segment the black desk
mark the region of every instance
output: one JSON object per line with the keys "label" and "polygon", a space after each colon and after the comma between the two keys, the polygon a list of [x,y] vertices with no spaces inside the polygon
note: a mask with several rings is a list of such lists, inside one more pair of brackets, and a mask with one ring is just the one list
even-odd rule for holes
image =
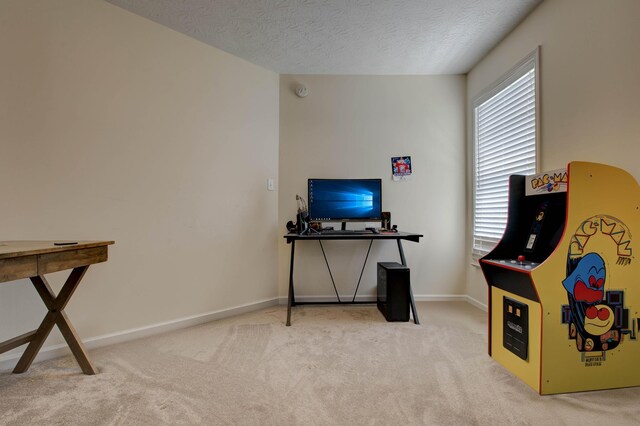
{"label": "black desk", "polygon": [[[424,235],[404,232],[395,232],[397,233],[363,234],[358,233],[348,234],[314,234],[302,235],[291,233],[284,236],[288,244],[291,244],[290,275],[289,280],[288,303],[287,318],[286,325],[291,326],[291,310],[292,306],[308,304],[346,304],[369,303],[377,303],[375,302],[356,302],[355,298],[360,283],[372,244],[374,240],[396,240],[402,266],[407,266],[401,242],[403,240],[417,242]],[[314,240],[319,241],[336,294],[337,298],[337,302],[296,302],[294,292],[294,265],[295,245],[296,241],[309,241]],[[336,288],[326,256],[322,245],[322,241],[335,241],[337,240],[369,240],[370,242],[367,253],[353,298],[352,302],[341,301]],[[411,308],[415,324],[419,324],[415,303],[411,287],[409,285]]]}

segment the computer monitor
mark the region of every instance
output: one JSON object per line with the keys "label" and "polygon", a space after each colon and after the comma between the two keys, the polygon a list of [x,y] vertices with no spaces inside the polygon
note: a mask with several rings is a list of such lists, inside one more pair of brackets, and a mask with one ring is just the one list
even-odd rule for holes
{"label": "computer monitor", "polygon": [[382,208],[381,179],[308,179],[309,221],[335,222],[358,221],[380,221]]}

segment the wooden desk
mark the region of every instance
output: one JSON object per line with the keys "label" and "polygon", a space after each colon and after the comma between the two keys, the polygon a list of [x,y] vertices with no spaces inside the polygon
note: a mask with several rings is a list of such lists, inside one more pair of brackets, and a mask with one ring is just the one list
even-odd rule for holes
{"label": "wooden desk", "polygon": [[[63,245],[56,245],[54,241],[0,241],[0,283],[29,278],[46,306],[48,311],[38,329],[0,343],[0,354],[25,344],[29,344],[12,373],[22,373],[28,370],[54,325],[57,325],[84,373],[93,376],[97,371],[88,358],[84,347],[64,310],[71,297],[78,286],[89,265],[106,261],[108,257],[108,245],[114,244],[114,241],[79,241],[75,244]],[[68,269],[72,270],[68,278],[57,296],[56,296],[43,275]]]}
{"label": "wooden desk", "polygon": [[[362,302],[355,302],[356,294],[360,283],[359,279],[352,302],[344,302],[340,300],[326,256],[322,245],[322,241],[348,240],[369,240],[370,242],[360,276],[361,280],[372,244],[374,240],[392,240],[396,241],[402,265],[407,266],[401,241],[405,240],[414,242],[418,242],[423,235],[419,234],[403,232],[390,233],[368,234],[355,233],[335,234],[330,234],[314,233],[301,235],[293,233],[286,234],[284,237],[289,245],[291,243],[290,269],[288,303],[286,326],[291,326],[291,308],[296,305],[313,304],[353,304]],[[310,240],[315,240],[319,241],[334,287],[336,294],[337,302],[296,302],[294,290],[294,265],[295,245],[296,241],[307,241]],[[415,325],[420,323],[419,322],[411,285],[409,285],[409,292],[411,308]],[[363,302],[365,303],[376,303],[374,302]]]}

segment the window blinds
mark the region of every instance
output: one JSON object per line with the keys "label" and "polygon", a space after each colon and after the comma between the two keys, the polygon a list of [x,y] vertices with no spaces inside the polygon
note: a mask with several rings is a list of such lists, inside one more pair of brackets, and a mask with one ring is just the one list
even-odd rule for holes
{"label": "window blinds", "polygon": [[474,208],[473,255],[482,256],[492,249],[501,238],[506,225],[508,202],[508,179],[511,174],[534,174],[536,167],[536,116],[535,59],[530,59],[513,71],[510,77],[505,80],[476,104],[474,109],[475,125],[475,141]]}

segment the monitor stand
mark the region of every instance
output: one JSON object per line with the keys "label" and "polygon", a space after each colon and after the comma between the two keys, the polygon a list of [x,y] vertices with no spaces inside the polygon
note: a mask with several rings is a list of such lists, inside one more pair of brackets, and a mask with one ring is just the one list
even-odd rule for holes
{"label": "monitor stand", "polygon": [[341,230],[344,231],[346,230],[346,222],[343,221],[341,224]]}

